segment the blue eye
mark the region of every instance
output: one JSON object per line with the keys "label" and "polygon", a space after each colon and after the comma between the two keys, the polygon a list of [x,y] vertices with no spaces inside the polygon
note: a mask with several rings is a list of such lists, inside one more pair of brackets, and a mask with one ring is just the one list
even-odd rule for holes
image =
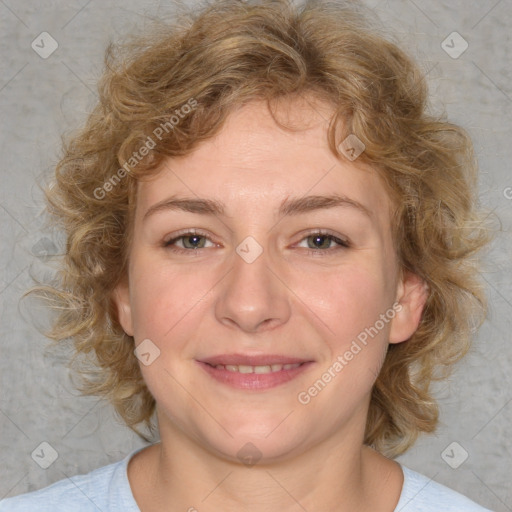
{"label": "blue eye", "polygon": [[[197,232],[188,232],[169,240],[164,243],[164,247],[168,247],[178,252],[182,252],[190,249],[195,250],[205,248],[206,240],[210,240],[206,236],[201,234]],[[173,247],[178,241],[182,242],[183,247]]]}
{"label": "blue eye", "polygon": [[[214,247],[216,244],[206,235],[196,230],[183,233],[163,243],[163,246],[176,253],[191,253],[201,249],[205,249],[209,247]],[[300,242],[307,241],[307,248],[309,253],[316,256],[322,253],[330,253],[335,250],[343,248],[350,248],[349,242],[338,237],[332,234],[316,231],[302,238]],[[338,247],[332,247],[332,242]],[[209,242],[210,246],[205,245]],[[181,246],[176,244],[181,243]]]}
{"label": "blue eye", "polygon": [[[304,238],[303,240],[312,240],[311,246],[308,242],[308,248],[313,250],[324,249],[333,249],[330,245],[332,241],[342,247],[348,248],[349,246],[348,242],[337,237],[331,234],[323,233],[314,233]],[[328,246],[326,246],[326,241],[327,243]]]}

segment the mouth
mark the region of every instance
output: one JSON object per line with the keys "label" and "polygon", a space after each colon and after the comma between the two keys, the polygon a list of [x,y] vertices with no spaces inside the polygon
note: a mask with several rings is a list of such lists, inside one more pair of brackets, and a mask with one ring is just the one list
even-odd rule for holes
{"label": "mouth", "polygon": [[296,368],[300,366],[305,363],[285,364],[280,364],[276,363],[269,365],[259,365],[255,366],[247,365],[221,365],[221,364],[213,366],[216,370],[226,370],[232,372],[236,372],[246,374],[254,373],[259,374],[265,374],[272,373],[284,370],[290,370]]}
{"label": "mouth", "polygon": [[251,390],[260,390],[269,389],[286,383],[294,379],[314,363],[314,361],[285,356],[275,355],[248,356],[234,354],[230,355],[221,355],[197,361],[207,374],[219,382],[238,389]]}

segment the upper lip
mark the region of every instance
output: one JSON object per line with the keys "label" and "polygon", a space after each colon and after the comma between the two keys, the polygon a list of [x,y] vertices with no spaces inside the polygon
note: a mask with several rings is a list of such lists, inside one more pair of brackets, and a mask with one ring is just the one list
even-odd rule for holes
{"label": "upper lip", "polygon": [[259,366],[275,364],[293,364],[309,362],[312,360],[284,355],[272,354],[255,355],[233,354],[222,354],[198,360],[201,362],[209,364],[213,366],[218,365],[236,365]]}

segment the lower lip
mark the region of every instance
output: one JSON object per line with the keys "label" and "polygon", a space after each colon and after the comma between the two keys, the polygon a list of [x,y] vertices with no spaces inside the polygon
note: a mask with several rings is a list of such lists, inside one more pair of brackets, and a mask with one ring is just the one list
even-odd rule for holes
{"label": "lower lip", "polygon": [[238,389],[251,390],[263,390],[276,387],[292,380],[302,373],[314,363],[312,362],[306,362],[295,368],[286,370],[283,369],[275,372],[270,372],[265,374],[233,372],[225,369],[218,369],[206,363],[197,361],[201,367],[212,377],[218,381]]}

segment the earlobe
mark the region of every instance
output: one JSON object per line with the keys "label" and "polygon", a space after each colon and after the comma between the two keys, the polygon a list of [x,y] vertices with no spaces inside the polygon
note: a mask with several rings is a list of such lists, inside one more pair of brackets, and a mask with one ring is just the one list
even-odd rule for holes
{"label": "earlobe", "polygon": [[428,295],[428,286],[426,282],[416,274],[408,271],[404,271],[397,290],[397,302],[401,307],[396,309],[396,314],[391,323],[389,339],[389,343],[400,343],[408,340],[414,333],[417,329],[420,323],[422,314]]}
{"label": "earlobe", "polygon": [[122,282],[117,285],[112,294],[112,299],[116,307],[118,316],[118,320],[126,334],[133,337],[133,329],[131,309],[129,287],[127,282]]}

